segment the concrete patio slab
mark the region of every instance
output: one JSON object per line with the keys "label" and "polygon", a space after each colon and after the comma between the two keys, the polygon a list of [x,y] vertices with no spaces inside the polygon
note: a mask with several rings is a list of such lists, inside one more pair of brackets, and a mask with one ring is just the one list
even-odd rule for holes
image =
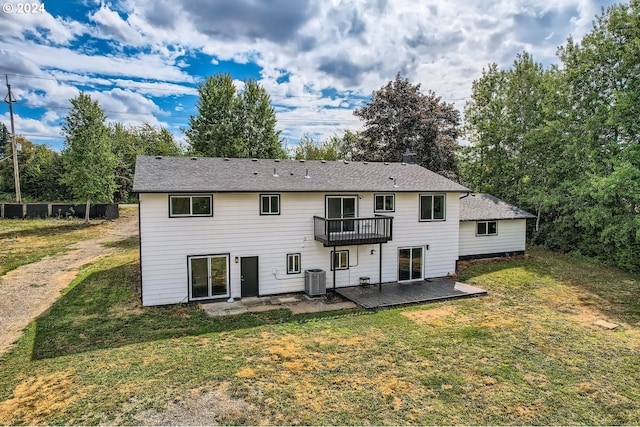
{"label": "concrete patio slab", "polygon": [[283,309],[288,309],[294,314],[313,313],[356,308],[358,305],[351,301],[345,301],[341,299],[336,301],[326,297],[319,297],[309,298],[302,294],[287,294],[279,296],[242,298],[233,302],[220,301],[216,302],[208,302],[200,304],[203,309],[209,316],[216,317],[236,315],[248,312],[255,313]]}

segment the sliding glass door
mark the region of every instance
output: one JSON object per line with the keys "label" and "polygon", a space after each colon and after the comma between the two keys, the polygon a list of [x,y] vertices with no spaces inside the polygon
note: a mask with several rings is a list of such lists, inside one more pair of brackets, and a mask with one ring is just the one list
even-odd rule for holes
{"label": "sliding glass door", "polygon": [[[342,219],[355,218],[357,209],[356,206],[356,196],[327,196],[327,205],[326,210],[328,219]],[[351,232],[355,231],[355,222],[347,220],[346,221],[332,222],[331,225],[330,232]]]}
{"label": "sliding glass door", "polygon": [[398,255],[398,281],[403,281],[418,280],[423,278],[422,270],[423,268],[423,247],[411,247],[409,248],[399,248]]}
{"label": "sliding glass door", "polygon": [[188,258],[189,262],[189,296],[190,300],[229,297],[229,269],[228,267],[229,259],[228,255],[211,255],[209,256],[193,256]]}

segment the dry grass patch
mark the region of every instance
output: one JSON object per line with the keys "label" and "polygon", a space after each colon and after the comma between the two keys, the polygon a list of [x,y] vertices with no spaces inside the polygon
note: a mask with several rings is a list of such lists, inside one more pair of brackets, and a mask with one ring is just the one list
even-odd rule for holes
{"label": "dry grass patch", "polygon": [[411,311],[404,311],[400,314],[419,324],[429,324],[435,326],[443,326],[444,320],[452,316],[456,313],[456,307],[451,305],[444,305],[439,307],[427,310]]}
{"label": "dry grass patch", "polygon": [[49,417],[64,411],[74,402],[78,399],[78,389],[74,384],[74,374],[71,370],[38,376],[24,380],[16,386],[12,398],[0,403],[0,424],[5,425],[24,424],[29,425],[46,424]]}

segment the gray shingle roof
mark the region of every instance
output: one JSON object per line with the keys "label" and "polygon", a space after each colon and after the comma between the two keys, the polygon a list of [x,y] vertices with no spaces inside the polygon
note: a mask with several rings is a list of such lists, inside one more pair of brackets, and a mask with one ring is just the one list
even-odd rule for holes
{"label": "gray shingle roof", "polygon": [[519,219],[534,218],[535,216],[523,210],[508,204],[493,196],[488,194],[471,194],[460,199],[460,221],[487,220],[510,219]]}
{"label": "gray shingle roof", "polygon": [[415,164],[364,162],[276,160],[267,160],[207,158],[137,156],[133,190],[140,193],[151,192],[310,192],[318,191],[331,192],[359,191],[364,192],[416,192],[420,191],[465,192],[470,190],[463,186]]}

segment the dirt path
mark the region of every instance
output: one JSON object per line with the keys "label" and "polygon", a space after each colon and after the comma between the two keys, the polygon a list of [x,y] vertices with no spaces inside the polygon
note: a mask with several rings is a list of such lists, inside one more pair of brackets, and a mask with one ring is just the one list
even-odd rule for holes
{"label": "dirt path", "polygon": [[137,211],[129,211],[117,220],[105,226],[105,233],[101,237],[79,242],[71,246],[72,250],[62,254],[46,257],[34,263],[25,265],[9,272],[0,278],[0,354],[4,353],[21,334],[23,329],[35,318],[48,309],[76,276],[80,267],[108,254],[115,252],[116,248],[106,246],[102,244],[129,238],[138,234]]}

